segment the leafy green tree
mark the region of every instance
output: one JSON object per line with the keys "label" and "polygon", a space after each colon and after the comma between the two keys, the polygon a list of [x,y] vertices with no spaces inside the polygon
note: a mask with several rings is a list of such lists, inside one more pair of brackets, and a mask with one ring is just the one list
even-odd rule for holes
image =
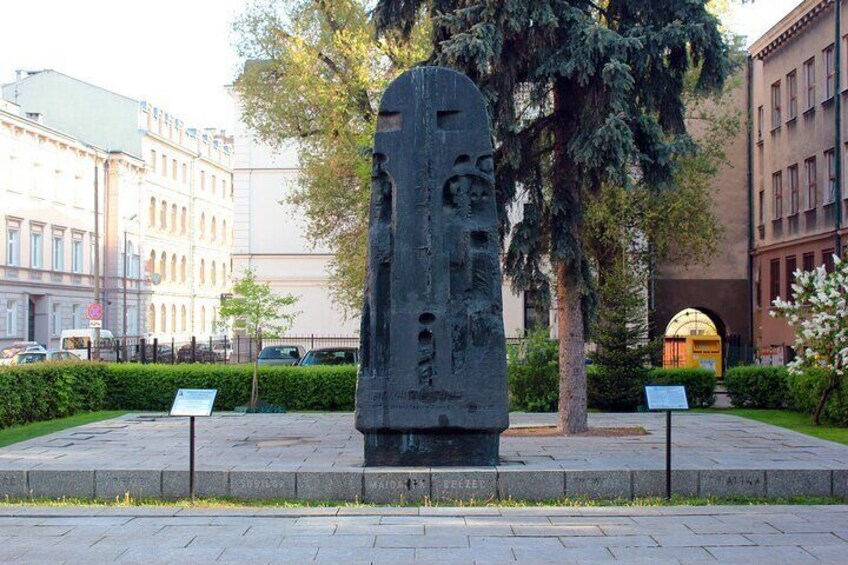
{"label": "leafy green tree", "polygon": [[[224,302],[219,309],[221,322],[232,319],[235,329],[241,329],[258,344],[263,334],[281,334],[290,329],[298,313],[284,311],[296,303],[298,298],[290,294],[280,296],[272,291],[269,284],[257,282],[255,270],[249,268],[244,270],[240,278],[236,280],[233,286],[233,296]],[[253,375],[250,399],[250,407],[255,408],[258,397],[258,352],[253,361]]]}
{"label": "leafy green tree", "polygon": [[300,168],[297,185],[289,201],[304,212],[308,240],[325,247],[333,254],[330,267],[333,298],[345,311],[358,313],[362,305],[371,167],[370,152],[379,98],[389,81],[429,54],[428,27],[425,21],[408,42],[390,34],[377,39],[368,17],[368,0],[253,0],[234,25],[238,53],[247,64],[235,83],[246,124],[265,142],[276,148],[296,144]]}
{"label": "leafy green tree", "polygon": [[425,9],[433,20],[433,63],[454,67],[473,79],[488,101],[496,139],[497,195],[505,235],[508,229],[505,208],[517,200],[519,186],[525,206],[523,219],[514,226],[504,268],[518,288],[547,289],[546,261],[555,275],[559,345],[560,388],[559,427],[568,434],[587,430],[586,371],[584,361],[584,336],[595,293],[591,262],[584,237],[584,214],[588,202],[598,197],[604,186],[632,186],[636,181],[656,192],[673,188],[678,159],[695,148],[686,131],[684,89],[687,72],[698,69],[694,93],[720,91],[732,67],[728,47],[716,17],[707,12],[705,0],[610,0],[598,2],[576,0],[378,0],[374,17],[379,29],[411,33]]}

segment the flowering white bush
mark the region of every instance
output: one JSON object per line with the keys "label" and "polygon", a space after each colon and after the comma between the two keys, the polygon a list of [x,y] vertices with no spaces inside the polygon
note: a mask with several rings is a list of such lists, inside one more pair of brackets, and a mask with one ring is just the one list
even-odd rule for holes
{"label": "flowering white bush", "polygon": [[834,271],[828,274],[823,265],[812,271],[797,270],[794,274],[795,281],[793,285],[794,301],[788,301],[778,298],[773,301],[772,317],[785,318],[795,330],[796,338],[795,349],[797,357],[787,365],[792,374],[799,374],[807,367],[825,368],[830,374],[829,382],[823,392],[813,418],[816,424],[829,394],[839,386],[848,368],[848,262],[834,256]]}

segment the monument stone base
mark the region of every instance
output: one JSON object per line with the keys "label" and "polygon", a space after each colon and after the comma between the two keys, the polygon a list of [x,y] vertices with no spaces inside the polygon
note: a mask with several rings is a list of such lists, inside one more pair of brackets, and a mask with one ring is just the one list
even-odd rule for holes
{"label": "monument stone base", "polygon": [[403,432],[388,431],[364,433],[365,466],[495,466],[499,464],[499,432],[480,431],[476,432],[446,430],[437,432],[421,432],[417,431]]}

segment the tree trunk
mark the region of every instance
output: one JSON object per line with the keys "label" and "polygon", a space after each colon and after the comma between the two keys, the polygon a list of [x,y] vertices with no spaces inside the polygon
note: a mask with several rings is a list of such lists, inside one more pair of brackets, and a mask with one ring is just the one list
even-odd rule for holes
{"label": "tree trunk", "polygon": [[834,377],[830,377],[830,382],[823,391],[813,415],[813,424],[816,426],[820,425],[820,418],[825,406],[827,400],[830,395],[838,386],[837,382],[833,382],[835,381]]}
{"label": "tree trunk", "polygon": [[559,342],[559,387],[558,428],[562,433],[571,434],[581,433],[588,430],[587,415],[587,389],[584,347],[584,334],[581,298],[568,275],[568,267],[561,261],[557,266],[557,318]]}
{"label": "tree trunk", "polygon": [[258,354],[254,356],[253,365],[253,374],[251,390],[250,401],[249,406],[255,409],[258,398]]}

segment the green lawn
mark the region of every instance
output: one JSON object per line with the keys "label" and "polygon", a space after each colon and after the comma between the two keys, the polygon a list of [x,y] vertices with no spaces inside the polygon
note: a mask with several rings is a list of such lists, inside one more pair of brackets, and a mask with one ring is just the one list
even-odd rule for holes
{"label": "green lawn", "polygon": [[812,417],[807,414],[786,410],[768,409],[730,408],[732,409],[699,409],[693,411],[700,412],[725,414],[739,416],[785,428],[819,438],[848,445],[848,428],[824,424],[817,426],[812,425]]}
{"label": "green lawn", "polygon": [[19,442],[74,427],[99,421],[114,418],[126,414],[126,411],[97,411],[82,413],[69,417],[11,427],[0,430],[0,448]]}

